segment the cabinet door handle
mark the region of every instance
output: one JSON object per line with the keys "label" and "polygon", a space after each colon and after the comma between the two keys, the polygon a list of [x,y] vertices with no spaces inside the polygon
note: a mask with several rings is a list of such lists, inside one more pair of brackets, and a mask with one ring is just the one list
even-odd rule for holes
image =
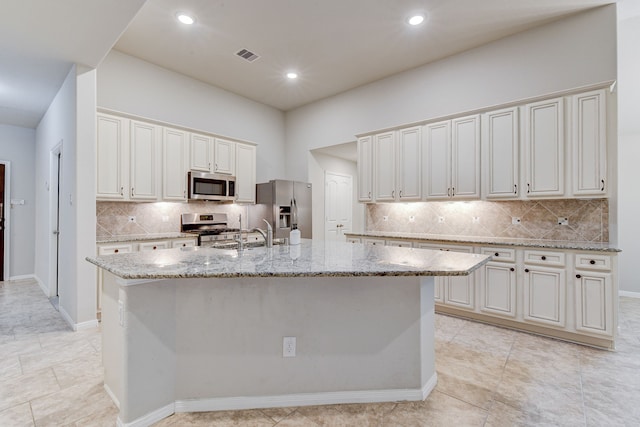
{"label": "cabinet door handle", "polygon": [[527,194],[530,194],[530,185],[531,184],[527,183]]}
{"label": "cabinet door handle", "polygon": [[369,191],[368,193],[368,197],[370,200],[371,196],[371,191]]}
{"label": "cabinet door handle", "polygon": [[494,255],[495,257],[499,257],[499,253],[497,251]]}
{"label": "cabinet door handle", "polygon": [[187,196],[186,191],[185,189],[183,192],[183,197],[186,199]]}
{"label": "cabinet door handle", "polygon": [[132,186],[131,191],[131,197],[134,197],[134,189]]}
{"label": "cabinet door handle", "polygon": [[125,187],[121,186],[121,190],[120,193],[122,197],[124,194],[124,188]]}
{"label": "cabinet door handle", "polygon": [[391,193],[392,198],[395,198],[395,190],[392,190],[392,195]]}
{"label": "cabinet door handle", "polygon": [[542,261],[546,260],[546,256],[542,255],[544,256],[541,256],[541,260],[544,260]]}
{"label": "cabinet door handle", "polygon": [[580,274],[576,274],[576,278],[580,279],[581,277],[581,275]]}
{"label": "cabinet door handle", "polygon": [[603,179],[601,180],[602,188],[601,186],[601,191],[604,191],[605,189],[605,180]]}
{"label": "cabinet door handle", "polygon": [[448,188],[447,191],[447,196],[450,197],[451,197],[451,188]]}
{"label": "cabinet door handle", "polygon": [[515,271],[515,269],[516,268],[512,267],[510,269],[511,272]]}
{"label": "cabinet door handle", "polygon": [[514,194],[518,195],[517,194],[517,184],[514,184]]}
{"label": "cabinet door handle", "polygon": [[531,271],[528,269],[523,270],[526,272],[524,273],[528,273]]}
{"label": "cabinet door handle", "polygon": [[214,170],[217,171],[218,170],[218,166],[216,162],[214,165]]}
{"label": "cabinet door handle", "polygon": [[115,249],[114,252],[114,253],[118,253],[119,251],[119,249]]}
{"label": "cabinet door handle", "polygon": [[153,250],[156,250],[157,248],[157,246],[153,246]]}
{"label": "cabinet door handle", "polygon": [[399,197],[402,198],[402,190],[400,190],[399,193]]}
{"label": "cabinet door handle", "polygon": [[452,197],[455,197],[455,187],[452,187]]}

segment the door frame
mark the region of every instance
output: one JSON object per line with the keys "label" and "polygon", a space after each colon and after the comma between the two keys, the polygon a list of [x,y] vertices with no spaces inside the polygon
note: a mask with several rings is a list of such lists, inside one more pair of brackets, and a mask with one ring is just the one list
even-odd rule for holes
{"label": "door frame", "polygon": [[5,179],[4,208],[5,219],[4,240],[4,263],[3,267],[4,273],[4,277],[0,277],[0,281],[6,280],[10,280],[11,276],[10,271],[10,260],[11,248],[10,244],[11,218],[10,220],[11,212],[11,205],[10,203],[11,199],[10,195],[11,187],[11,162],[7,160],[0,160],[0,163],[5,165]]}
{"label": "door frame", "polygon": [[53,233],[58,224],[59,188],[61,188],[62,178],[62,157],[60,160],[60,166],[58,166],[58,155],[62,156],[63,139],[50,149],[49,164],[49,184],[48,188],[49,194],[49,221],[48,225],[49,245],[49,264],[48,297],[55,297],[58,293],[58,241],[61,235],[55,236]]}

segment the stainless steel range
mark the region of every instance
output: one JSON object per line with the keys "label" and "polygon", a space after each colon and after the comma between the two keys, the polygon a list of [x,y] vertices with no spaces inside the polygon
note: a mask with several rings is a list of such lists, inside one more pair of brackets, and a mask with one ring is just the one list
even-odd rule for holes
{"label": "stainless steel range", "polygon": [[234,242],[240,232],[239,228],[228,228],[228,218],[226,213],[185,213],[181,215],[181,231],[184,233],[192,233],[198,236],[198,246],[211,246],[218,245],[222,243],[229,243]]}

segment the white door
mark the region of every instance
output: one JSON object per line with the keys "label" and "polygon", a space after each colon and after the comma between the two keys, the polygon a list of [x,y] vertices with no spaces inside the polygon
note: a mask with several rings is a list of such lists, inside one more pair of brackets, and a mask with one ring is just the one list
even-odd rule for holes
{"label": "white door", "polygon": [[346,241],[344,233],[352,231],[352,209],[353,201],[352,176],[326,171],[325,174],[325,240],[330,241]]}
{"label": "white door", "polygon": [[362,202],[368,202],[373,201],[373,159],[372,155],[373,151],[372,146],[372,136],[360,137],[357,142],[358,152],[357,169],[358,167],[358,200]]}
{"label": "white door", "polygon": [[481,271],[480,286],[480,310],[486,313],[514,318],[516,315],[516,281],[515,264],[508,263],[490,262],[484,266]]}
{"label": "white door", "polygon": [[373,171],[375,180],[374,188],[375,194],[376,201],[395,201],[396,192],[396,184],[395,180],[396,176],[396,157],[395,132],[386,132],[381,134],[375,135],[373,144],[374,150],[374,167]]}
{"label": "white door", "polygon": [[96,198],[102,200],[128,200],[128,157],[128,130],[129,120],[107,115],[97,115],[97,179]]}
{"label": "white door", "polygon": [[421,134],[421,127],[417,126],[411,128],[403,129],[398,132],[398,195],[399,201],[407,201],[420,200],[421,196],[421,174],[422,166],[421,151],[422,147]]}
{"label": "white door", "polygon": [[482,124],[482,143],[484,184],[484,193],[486,198],[496,199],[517,198],[519,193],[519,159],[518,155],[519,139],[518,108],[511,108],[502,110],[484,113]]}
{"label": "white door", "polygon": [[205,172],[212,172],[213,142],[210,137],[205,135],[193,134],[192,132],[190,140],[190,169]]}
{"label": "white door", "polygon": [[214,157],[214,173],[235,175],[235,144],[234,142],[216,138],[215,140]]}
{"label": "white door", "polygon": [[176,129],[166,128],[163,128],[163,166],[162,170],[163,184],[163,200],[182,201],[187,201],[187,177],[189,138],[188,132]]}
{"label": "white door", "polygon": [[480,198],[480,122],[478,114],[473,116],[465,117],[452,120],[451,129],[451,159],[452,163],[451,168],[451,197],[469,199],[476,198]]}
{"label": "white door", "polygon": [[566,293],[565,269],[525,266],[524,285],[524,317],[525,321],[545,324],[564,328],[566,311],[565,303]]}
{"label": "white door", "polygon": [[576,276],[575,287],[576,329],[580,331],[604,335],[609,336],[613,336],[613,318],[612,277],[610,273],[599,273],[580,271]]}
{"label": "white door", "polygon": [[238,143],[236,145],[236,181],[235,192],[236,202],[245,203],[255,203],[256,193],[256,147],[251,145]]}
{"label": "white door", "polygon": [[159,142],[159,127],[152,124],[131,120],[130,143],[130,193],[129,195],[132,200],[158,200],[159,194],[158,188]]}

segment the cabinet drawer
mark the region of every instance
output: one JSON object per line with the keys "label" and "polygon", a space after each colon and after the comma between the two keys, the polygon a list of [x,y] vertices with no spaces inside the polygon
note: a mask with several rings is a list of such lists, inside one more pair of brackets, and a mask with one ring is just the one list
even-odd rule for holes
{"label": "cabinet drawer", "polygon": [[486,248],[481,248],[481,253],[484,255],[488,255],[492,256],[492,261],[497,262],[515,262],[515,256],[516,252],[515,249],[500,248],[494,247],[496,248],[490,248],[484,247]]}
{"label": "cabinet drawer", "polygon": [[363,244],[377,245],[384,246],[385,244],[385,240],[381,239],[377,239],[366,238],[362,239],[362,241]]}
{"label": "cabinet drawer", "polygon": [[192,239],[188,240],[182,240],[172,241],[171,243],[171,247],[173,248],[186,247],[192,247],[196,246],[196,241]]}
{"label": "cabinet drawer", "polygon": [[416,247],[420,248],[436,250],[457,252],[464,253],[473,253],[473,247],[466,246],[452,245],[442,244],[442,245],[435,243],[416,243]]}
{"label": "cabinet drawer", "polygon": [[607,255],[593,254],[575,254],[575,269],[587,269],[592,270],[611,271],[611,257]]}
{"label": "cabinet drawer", "polygon": [[410,247],[409,248],[413,247],[413,246],[412,242],[408,241],[396,240],[387,240],[386,242],[386,246],[406,247]]}
{"label": "cabinet drawer", "polygon": [[529,250],[525,250],[524,253],[524,262],[527,264],[532,264],[562,267],[566,266],[565,254],[560,252]]}
{"label": "cabinet drawer", "polygon": [[156,241],[154,242],[146,242],[140,243],[139,247],[139,251],[147,251],[161,249],[166,249],[170,247],[170,242],[168,241]]}
{"label": "cabinet drawer", "polygon": [[346,239],[347,242],[352,243],[361,243],[361,239],[359,238],[354,237],[350,237]]}
{"label": "cabinet drawer", "polygon": [[122,253],[131,253],[133,250],[133,246],[130,244],[115,244],[111,245],[103,245],[98,247],[98,256],[106,255]]}

